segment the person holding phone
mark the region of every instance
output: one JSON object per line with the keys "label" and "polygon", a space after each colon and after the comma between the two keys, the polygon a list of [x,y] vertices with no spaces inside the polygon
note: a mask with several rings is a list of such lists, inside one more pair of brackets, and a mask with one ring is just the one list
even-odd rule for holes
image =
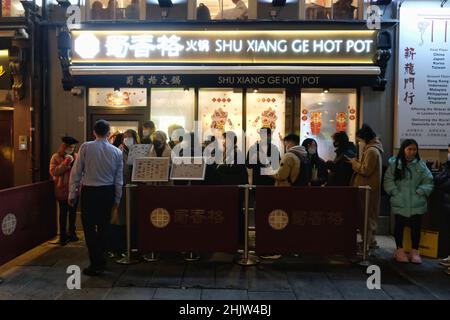
{"label": "person holding phone", "polygon": [[369,248],[375,249],[377,248],[376,233],[378,221],[380,202],[382,177],[382,159],[381,155],[384,151],[380,141],[371,127],[364,123],[361,128],[357,131],[356,136],[357,140],[360,144],[360,151],[362,151],[361,160],[349,157],[348,162],[351,165],[354,172],[351,185],[356,187],[363,186],[368,186],[372,189],[370,191],[369,208],[369,225],[368,238]]}

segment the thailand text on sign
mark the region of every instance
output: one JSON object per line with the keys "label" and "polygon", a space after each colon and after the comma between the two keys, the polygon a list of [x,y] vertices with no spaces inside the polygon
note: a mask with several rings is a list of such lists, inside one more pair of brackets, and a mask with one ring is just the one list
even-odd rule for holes
{"label": "thailand text on sign", "polygon": [[349,30],[341,31],[331,30],[315,31],[273,30],[231,31],[227,30],[181,31],[157,31],[80,30],[72,31],[73,39],[73,52],[72,63],[94,62],[98,63],[125,62],[133,63],[138,62],[158,62],[167,63],[169,57],[171,63],[316,63],[334,63],[373,64],[373,58],[376,47],[376,31],[368,30],[361,31]]}

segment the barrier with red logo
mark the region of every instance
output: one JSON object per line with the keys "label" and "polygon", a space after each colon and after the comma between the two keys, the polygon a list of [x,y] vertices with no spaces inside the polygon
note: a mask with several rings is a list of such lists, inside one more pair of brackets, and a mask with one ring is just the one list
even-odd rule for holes
{"label": "barrier with red logo", "polygon": [[56,203],[54,193],[54,186],[52,181],[48,181],[2,190],[0,192],[0,265],[10,260],[31,249],[45,241],[55,237],[57,232]]}
{"label": "barrier with red logo", "polygon": [[288,188],[276,187],[267,187],[257,186],[256,191],[255,221],[256,233],[256,252],[261,253],[296,253],[325,255],[330,254],[354,255],[356,251],[356,232],[358,221],[362,219],[358,216],[363,214],[359,209],[359,189],[350,187],[292,187]]}
{"label": "barrier with red logo", "polygon": [[138,248],[141,252],[158,251],[210,251],[235,252],[238,248],[239,190],[237,186],[150,186],[140,185],[137,189],[138,206],[137,210],[138,230]]}

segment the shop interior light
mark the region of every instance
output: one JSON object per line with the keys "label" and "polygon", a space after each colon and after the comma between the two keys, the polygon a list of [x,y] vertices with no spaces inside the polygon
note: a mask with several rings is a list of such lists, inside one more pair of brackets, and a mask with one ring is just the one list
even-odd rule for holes
{"label": "shop interior light", "polygon": [[323,93],[326,93],[324,94],[329,93],[329,89],[327,88],[326,87],[323,91]]}
{"label": "shop interior light", "polygon": [[277,7],[281,7],[286,5],[286,0],[272,0],[272,6]]}
{"label": "shop interior light", "polygon": [[370,3],[372,5],[388,5],[393,1],[391,0],[371,0]]}
{"label": "shop interior light", "polygon": [[254,88],[253,91],[253,93],[258,93],[258,89],[256,88]]}
{"label": "shop interior light", "polygon": [[158,0],[158,3],[161,8],[168,8],[173,7],[173,2],[170,0]]}

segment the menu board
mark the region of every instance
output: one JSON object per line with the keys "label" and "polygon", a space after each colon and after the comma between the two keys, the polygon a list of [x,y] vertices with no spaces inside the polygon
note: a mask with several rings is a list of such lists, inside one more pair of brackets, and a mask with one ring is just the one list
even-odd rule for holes
{"label": "menu board", "polygon": [[150,154],[151,144],[136,144],[129,147],[129,152],[127,161],[127,165],[133,165],[135,159],[138,158],[146,157]]}
{"label": "menu board", "polygon": [[134,162],[132,174],[132,182],[151,182],[162,181],[167,182],[169,176],[170,158],[166,157],[147,157],[143,158],[136,158]]}
{"label": "menu board", "polygon": [[440,8],[440,1],[424,1],[416,3],[405,3],[400,10],[400,30],[398,72],[398,94],[396,148],[405,139],[411,138],[416,140],[421,148],[428,149],[446,149],[450,139],[450,8],[446,7]]}
{"label": "menu board", "polygon": [[173,159],[170,180],[204,180],[205,176],[206,163],[202,157],[184,157],[186,158],[178,157],[174,157]]}

